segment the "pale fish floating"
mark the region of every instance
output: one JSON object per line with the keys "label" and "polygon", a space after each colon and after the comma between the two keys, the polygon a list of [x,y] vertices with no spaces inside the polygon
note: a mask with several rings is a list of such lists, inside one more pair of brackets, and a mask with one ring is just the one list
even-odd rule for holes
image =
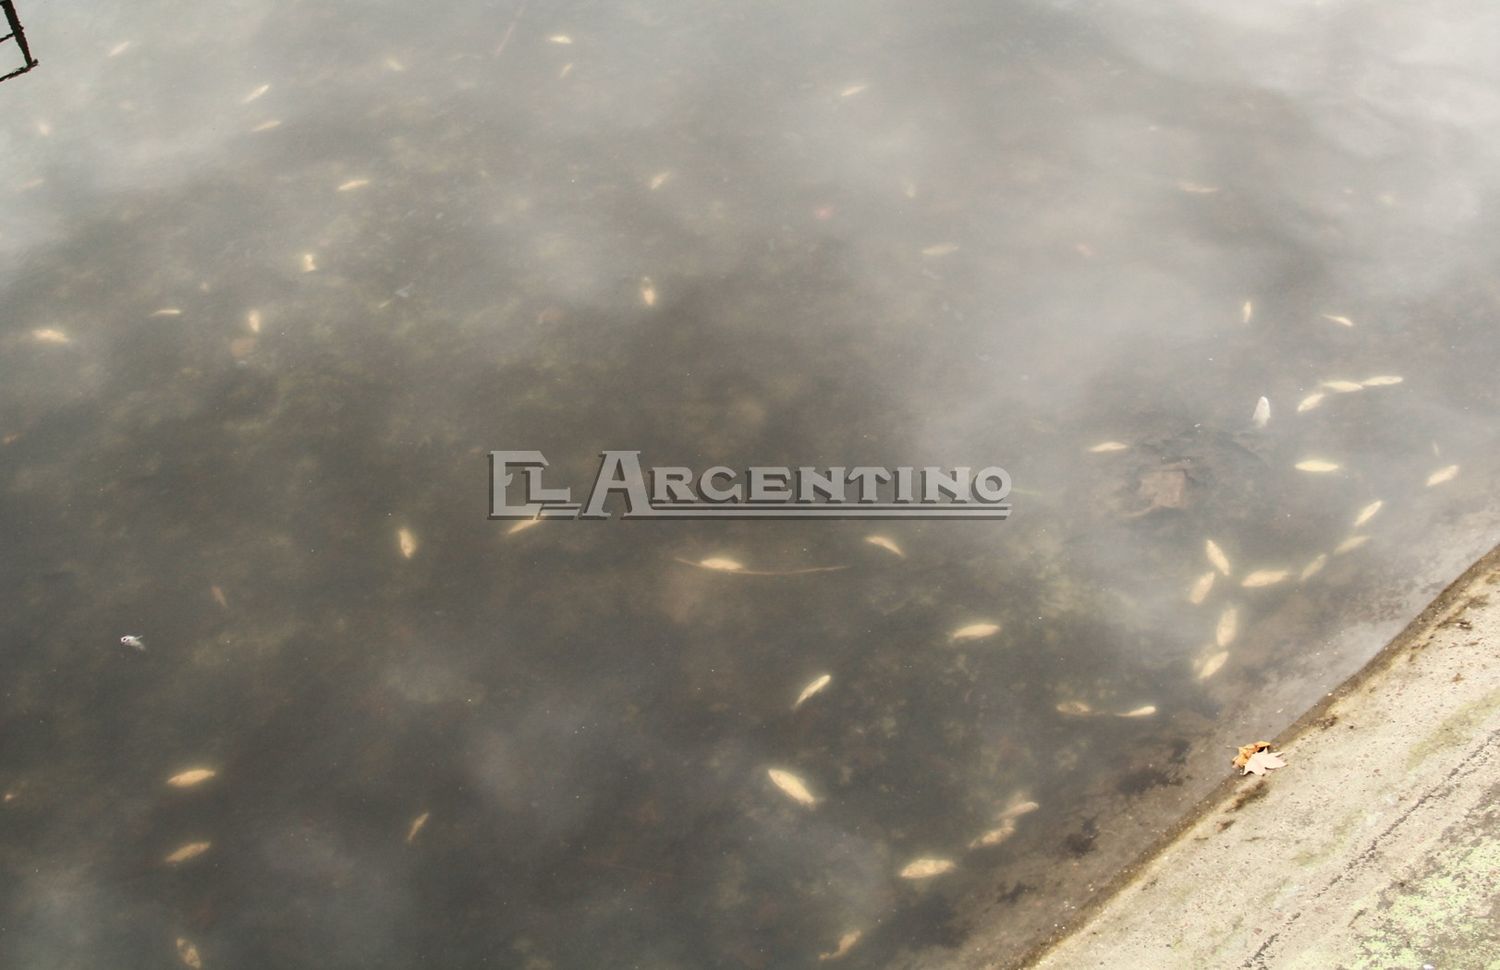
{"label": "pale fish floating", "polygon": [[648,277],[643,277],[639,288],[640,298],[643,304],[648,307],[654,307],[657,301],[657,291],[653,281]]}
{"label": "pale fish floating", "polygon": [[648,183],[648,187],[652,191],[658,190],[672,178],[673,172],[669,170],[658,173],[651,178]]}
{"label": "pale fish floating", "polygon": [[547,38],[550,43],[564,46],[573,44],[573,40],[570,36],[563,34],[554,34]]}
{"label": "pale fish floating", "polygon": [[1354,322],[1349,318],[1345,316],[1329,314],[1321,314],[1322,318],[1330,321],[1345,327],[1351,328],[1355,326]]}
{"label": "pale fish floating", "polygon": [[163,861],[168,864],[175,865],[193,859],[207,852],[213,843],[206,841],[184,844],[166,856]]}
{"label": "pale fish floating", "polygon": [[1223,667],[1230,655],[1227,650],[1221,650],[1204,658],[1197,666],[1197,680],[1205,681],[1209,679]]}
{"label": "pale fish floating", "polygon": [[840,959],[848,953],[858,942],[862,936],[862,932],[857,930],[844,933],[840,938],[834,950],[819,954],[819,962],[831,961]]}
{"label": "pale fish floating", "polygon": [[1252,301],[1246,300],[1242,306],[1241,311],[1242,323],[1247,324],[1252,321],[1254,314],[1254,307]]}
{"label": "pale fish floating", "polygon": [[222,588],[214,584],[210,589],[211,596],[218,605],[222,608],[228,609],[229,605],[226,594]]}
{"label": "pale fish floating", "polygon": [[1404,378],[1397,375],[1377,375],[1365,379],[1360,383],[1366,387],[1375,387],[1396,385],[1404,382]]}
{"label": "pale fish floating", "polygon": [[411,559],[415,554],[418,548],[418,540],[410,529],[403,527],[397,531],[398,548],[405,559]]}
{"label": "pale fish floating", "polygon": [[317,270],[316,256],[312,253],[305,253],[301,255],[302,272],[313,272]]}
{"label": "pale fish floating", "polygon": [[122,54],[131,47],[133,41],[127,40],[116,44],[108,51],[106,56],[110,58],[116,57]]}
{"label": "pale fish floating", "polygon": [[951,632],[949,636],[951,640],[972,640],[986,638],[998,633],[1001,628],[999,624],[991,622],[976,622],[959,628]]}
{"label": "pale fish floating", "polygon": [[1326,395],[1321,392],[1315,392],[1303,398],[1298,404],[1296,409],[1297,413],[1303,413],[1316,407],[1325,399]]}
{"label": "pale fish floating", "polygon": [[180,937],[175,940],[177,952],[181,963],[192,970],[202,970],[203,965],[200,953],[195,945],[186,939]]}
{"label": "pale fish floating", "polygon": [[1119,713],[1115,716],[1126,718],[1138,718],[1154,716],[1158,710],[1155,705],[1144,705],[1125,712]]}
{"label": "pale fish floating", "polygon": [[566,62],[558,72],[558,80],[565,79],[572,71],[574,66],[574,62]]}
{"label": "pale fish floating", "polygon": [[792,709],[796,710],[806,701],[826,688],[832,679],[831,674],[823,674],[810,682],[803,688],[794,702]]}
{"label": "pale fish floating", "polygon": [[1247,575],[1241,583],[1242,587],[1249,588],[1257,588],[1277,584],[1287,579],[1290,574],[1289,570],[1281,569],[1279,570],[1256,570]]}
{"label": "pale fish floating", "polygon": [[1261,396],[1257,402],[1252,415],[1252,423],[1255,428],[1262,429],[1266,427],[1270,419],[1271,413],[1270,403],[1267,397]]}
{"label": "pale fish floating", "polygon": [[1459,466],[1456,464],[1447,466],[1436,471],[1431,474],[1426,481],[1427,488],[1445,483],[1456,477],[1459,471]]}
{"label": "pale fish floating", "polygon": [[366,186],[370,184],[370,180],[366,178],[356,178],[344,182],[337,187],[336,191],[343,192],[352,191]]}
{"label": "pale fish floating", "polygon": [[1365,544],[1369,540],[1369,536],[1365,535],[1351,535],[1342,542],[1334,551],[1335,555],[1343,554],[1354,550]]}
{"label": "pale fish floating", "polygon": [[143,653],[146,649],[144,639],[138,635],[126,635],[119,638],[121,643]]}
{"label": "pale fish floating", "polygon": [[246,321],[248,329],[255,334],[259,334],[262,327],[262,317],[259,311],[252,309],[247,315]]}
{"label": "pale fish floating", "polygon": [[926,247],[921,250],[921,255],[928,257],[937,258],[949,255],[959,250],[959,245],[951,242],[931,245]]}
{"label": "pale fish floating", "polygon": [[538,517],[521,520],[517,521],[506,530],[506,535],[514,535],[540,524],[542,519]]}
{"label": "pale fish floating", "polygon": [[1337,393],[1350,393],[1359,391],[1363,389],[1364,385],[1358,382],[1346,380],[1338,379],[1336,380],[1330,380],[1321,382],[1320,386]]}
{"label": "pale fish floating", "polygon": [[262,84],[254,89],[242,99],[242,104],[249,104],[257,100],[268,92],[271,86],[270,84]]}
{"label": "pale fish floating", "polygon": [[1003,819],[999,826],[984,833],[970,842],[968,847],[972,849],[997,845],[1003,843],[1015,833],[1017,827],[1014,819]]}
{"label": "pale fish floating", "polygon": [[866,542],[883,549],[899,557],[904,558],[905,554],[898,544],[891,539],[887,537],[879,535],[872,535],[865,538]]}
{"label": "pale fish floating", "polygon": [[394,57],[387,57],[383,63],[386,68],[394,72],[404,72],[406,69],[403,63]]}
{"label": "pale fish floating", "polygon": [[780,769],[770,768],[767,773],[770,779],[780,790],[797,803],[808,806],[815,806],[818,800],[808,789],[803,779],[793,773]]}
{"label": "pale fish floating", "polygon": [[1315,575],[1323,569],[1329,559],[1328,554],[1320,554],[1308,563],[1303,569],[1299,576],[1299,581],[1304,581]]}
{"label": "pale fish floating", "polygon": [[1306,459],[1294,465],[1297,470],[1312,473],[1326,473],[1339,470],[1339,464],[1320,459]]}
{"label": "pale fish floating", "polygon": [[182,312],[181,308],[171,307],[166,307],[153,311],[149,316],[153,318],[172,317],[180,316]]}
{"label": "pale fish floating", "polygon": [[1377,514],[1383,507],[1383,500],[1377,500],[1362,508],[1357,515],[1353,523],[1353,527],[1357,528],[1365,524]]}
{"label": "pale fish floating", "polygon": [[405,840],[406,844],[412,844],[415,839],[425,826],[430,817],[430,812],[424,811],[411,821]]}
{"label": "pale fish floating", "polygon": [[1219,187],[1200,184],[1189,181],[1182,181],[1177,183],[1177,188],[1181,191],[1188,194],[1214,194],[1220,191]]}
{"label": "pale fish floating", "polygon": [[1070,700],[1058,703],[1055,708],[1058,713],[1067,716],[1087,716],[1092,714],[1093,710],[1087,703],[1077,700]]}
{"label": "pale fish floating", "polygon": [[1199,605],[1203,603],[1212,589],[1217,575],[1216,570],[1210,570],[1198,578],[1191,587],[1188,594],[1188,601],[1194,605]]}
{"label": "pale fish floating", "polygon": [[1122,451],[1127,449],[1128,445],[1122,442],[1116,441],[1106,441],[1092,446],[1087,449],[1090,453],[1109,453]]}
{"label": "pale fish floating", "polygon": [[1230,607],[1223,612],[1216,626],[1215,639],[1216,645],[1220,648],[1228,647],[1236,638],[1239,627],[1237,607]]}
{"label": "pale fish floating", "polygon": [[741,562],[724,557],[710,557],[698,561],[693,564],[705,569],[732,572],[742,571],[746,568]]}
{"label": "pale fish floating", "polygon": [[1230,561],[1220,547],[1211,538],[1205,541],[1205,552],[1209,561],[1219,572],[1228,577],[1231,572]]}
{"label": "pale fish floating", "polygon": [[277,119],[272,119],[260,123],[251,129],[251,133],[258,133],[275,129],[281,125],[281,121]]}
{"label": "pale fish floating", "polygon": [[177,773],[167,780],[168,785],[179,788],[193,787],[216,776],[216,770],[207,768],[194,768]]}
{"label": "pale fish floating", "polygon": [[956,867],[954,862],[948,859],[929,857],[923,857],[914,860],[906,865],[899,873],[900,877],[905,879],[916,880],[931,878],[951,871]]}
{"label": "pale fish floating", "polygon": [[55,328],[38,328],[31,331],[31,338],[38,343],[56,345],[65,345],[73,343],[72,338],[62,330]]}
{"label": "pale fish floating", "polygon": [[869,85],[862,83],[856,83],[845,87],[839,93],[839,98],[847,98],[852,97],[861,93],[867,89]]}

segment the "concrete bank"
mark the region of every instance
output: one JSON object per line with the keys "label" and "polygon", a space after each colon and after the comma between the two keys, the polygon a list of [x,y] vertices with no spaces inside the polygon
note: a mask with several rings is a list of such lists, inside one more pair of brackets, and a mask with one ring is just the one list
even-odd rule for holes
{"label": "concrete bank", "polygon": [[1499,548],[1471,568],[1363,670],[1274,741],[1288,765],[1263,777],[1237,777],[1216,795],[1205,812],[1072,932],[1029,965],[1050,970],[1081,968],[1391,968],[1500,969],[1500,552]]}

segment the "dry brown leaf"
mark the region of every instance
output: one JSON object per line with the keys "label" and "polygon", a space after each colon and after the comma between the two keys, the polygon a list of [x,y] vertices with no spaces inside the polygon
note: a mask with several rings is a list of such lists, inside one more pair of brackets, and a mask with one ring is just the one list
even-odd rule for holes
{"label": "dry brown leaf", "polygon": [[169,778],[167,783],[173,787],[184,788],[195,786],[216,776],[216,770],[207,768],[195,768],[183,771]]}
{"label": "dry brown leaf", "polygon": [[1251,756],[1261,751],[1268,750],[1271,746],[1270,742],[1259,741],[1248,745],[1240,746],[1237,750],[1237,754],[1233,761],[1233,767],[1242,768]]}
{"label": "dry brown leaf", "polygon": [[1241,775],[1253,774],[1264,775],[1269,771],[1285,766],[1287,762],[1278,754],[1265,749],[1251,755],[1241,769]]}

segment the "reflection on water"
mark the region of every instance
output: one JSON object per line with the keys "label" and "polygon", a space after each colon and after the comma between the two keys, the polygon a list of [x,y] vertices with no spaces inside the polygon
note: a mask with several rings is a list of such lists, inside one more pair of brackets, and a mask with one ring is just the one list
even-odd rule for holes
{"label": "reflection on water", "polygon": [[[1375,651],[1442,583],[1497,540],[1497,181],[1500,19],[1478,1],[1407,10],[1366,2],[1214,9],[1184,4],[696,4],[453,4],[414,23],[409,4],[160,4],[126,11],[27,10],[41,69],[2,86],[6,209],[0,363],[5,612],[0,660],[0,856],[5,868],[0,964],[22,966],[654,967],[960,966],[1012,961],[1051,932],[1224,775],[1234,745],[1273,734]],[[562,479],[586,480],[603,448],[639,448],[655,464],[1004,465],[1017,485],[1009,522],[548,522],[523,531],[485,520],[488,449],[542,449]]]}

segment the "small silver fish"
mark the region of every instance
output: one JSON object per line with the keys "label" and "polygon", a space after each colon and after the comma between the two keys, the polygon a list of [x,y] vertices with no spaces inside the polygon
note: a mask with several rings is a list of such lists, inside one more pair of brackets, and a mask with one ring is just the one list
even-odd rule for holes
{"label": "small silver fish", "polygon": [[138,651],[145,651],[146,648],[142,637],[135,635],[125,635],[120,638],[119,642]]}

